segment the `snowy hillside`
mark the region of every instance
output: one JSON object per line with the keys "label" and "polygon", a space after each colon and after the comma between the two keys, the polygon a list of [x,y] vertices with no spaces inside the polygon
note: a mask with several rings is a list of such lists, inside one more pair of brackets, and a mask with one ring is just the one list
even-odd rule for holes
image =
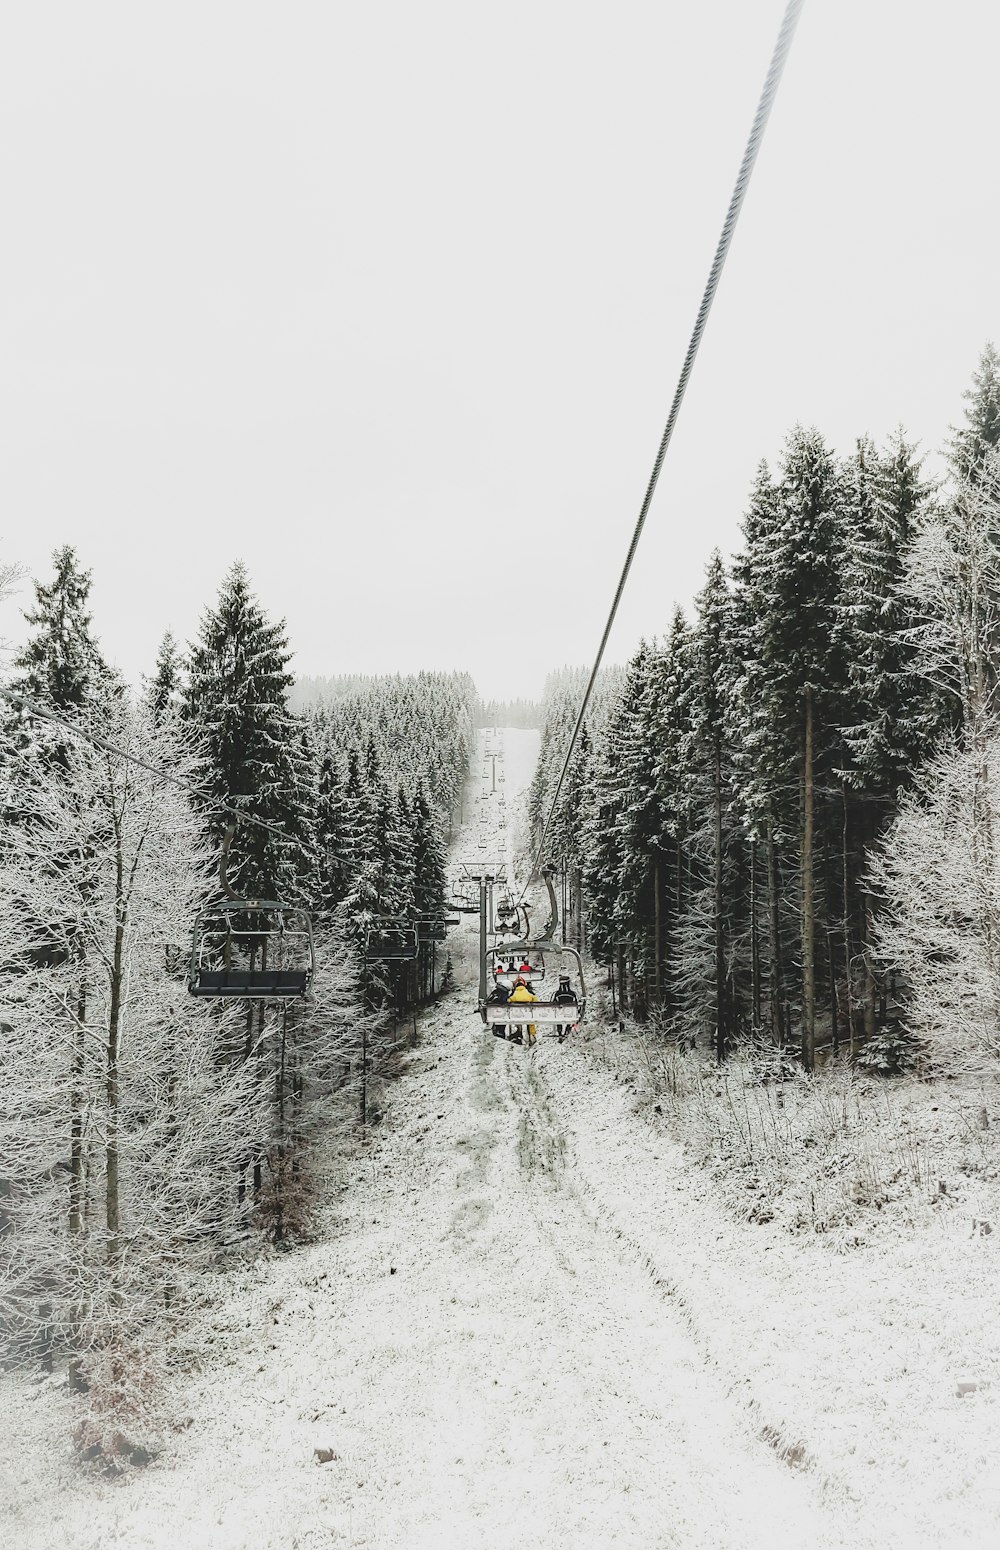
{"label": "snowy hillside", "polygon": [[[996,1335],[991,1316],[996,1236],[972,1236],[955,1218],[905,1245],[839,1257],[816,1238],[804,1245],[776,1224],[738,1224],[648,1105],[612,1031],[599,1023],[562,1048],[549,1036],[530,1052],[489,1036],[474,1011],[478,920],[467,915],[448,941],[460,985],[428,1014],[378,1130],[330,1143],[330,1197],[317,1243],[260,1264],[221,1286],[198,1334],[202,1364],[173,1384],[174,1429],[155,1463],[114,1480],[86,1470],[72,1456],[70,1402],[60,1380],[5,1379],[0,1419],[0,1541],[6,1550],[176,1550],[318,1550],[323,1547],[597,1550],[677,1546],[713,1550],[814,1546],[913,1550],[996,1543],[997,1501]],[[479,733],[498,752],[495,792],[492,759],[473,760],[474,785],[451,863],[490,851],[517,868],[517,826],[539,741],[535,732]]]}

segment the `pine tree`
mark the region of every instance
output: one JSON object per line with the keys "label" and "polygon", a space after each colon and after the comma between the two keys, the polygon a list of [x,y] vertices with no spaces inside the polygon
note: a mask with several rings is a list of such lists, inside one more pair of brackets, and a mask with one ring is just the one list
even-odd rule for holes
{"label": "pine tree", "polygon": [[[689,726],[685,756],[692,819],[700,818],[704,878],[698,895],[690,900],[688,915],[695,930],[701,924],[701,942],[697,942],[693,977],[703,1006],[706,1001],[716,1058],[721,1063],[735,1034],[733,1001],[729,986],[733,934],[732,913],[738,901],[733,897],[730,854],[736,841],[729,824],[732,799],[732,765],[724,692],[729,640],[730,595],[721,555],[715,550],[709,563],[705,585],[696,600],[696,625],[689,644]],[[698,957],[704,966],[698,974]]]}
{"label": "pine tree", "polygon": [[807,1071],[814,1066],[816,1038],[816,850],[817,777],[830,767],[832,749],[841,752],[834,730],[840,721],[843,663],[837,648],[836,621],[841,552],[837,519],[838,493],[835,465],[818,432],[797,429],[789,440],[784,458],[781,488],[785,518],[776,568],[780,607],[773,621],[775,658],[782,668],[777,683],[779,707],[790,733],[797,726],[800,740],[802,820],[800,843],[802,979],[802,1059]]}
{"label": "pine tree", "polygon": [[[190,649],[183,710],[205,746],[206,784],[220,808],[230,808],[279,828],[289,837],[284,845],[262,830],[245,825],[237,831],[232,848],[236,886],[248,897],[301,899],[308,894],[315,844],[303,800],[312,779],[301,741],[302,726],[289,710],[288,697],[293,680],[287,669],[290,657],[284,623],[271,623],[250,591],[245,567],[238,561],[224,580],[216,607],[205,612],[197,642]],[[212,824],[217,838],[223,825],[213,813]]]}
{"label": "pine tree", "polygon": [[347,892],[349,871],[347,853],[344,781],[337,760],[327,751],[319,762],[316,824],[319,873],[319,907],[325,914],[332,914]]}
{"label": "pine tree", "polygon": [[[582,727],[567,773],[562,797],[550,829],[550,854],[557,858],[565,880],[568,912],[575,928],[577,950],[582,951],[584,946],[582,893],[585,846],[585,828],[592,777],[592,742],[589,728],[586,722]],[[563,921],[564,934],[570,921]]]}
{"label": "pine tree", "polygon": [[[734,588],[729,636],[731,646],[727,668],[725,703],[733,756],[737,799],[750,845],[748,914],[749,918],[752,1022],[755,1030],[761,1030],[765,974],[771,1035],[780,1050],[789,1036],[787,1008],[787,966],[791,951],[785,902],[784,853],[786,840],[796,833],[797,809],[788,769],[788,748],[772,696],[772,620],[779,610],[774,574],[783,518],[780,493],[765,462],[758,469],[744,523],[745,547],[733,562]],[[763,890],[763,911],[757,903]],[[766,923],[761,932],[761,913]]]}
{"label": "pine tree", "polygon": [[953,428],[949,443],[949,461],[954,478],[960,484],[966,481],[975,484],[988,452],[1000,445],[1000,354],[991,342],[987,341],[973,376],[972,386],[962,394],[967,404],[964,427]]}
{"label": "pine tree", "polygon": [[63,714],[81,710],[91,688],[107,671],[91,629],[91,617],[87,609],[92,582],[91,572],[82,570],[73,547],[64,546],[54,552],[55,577],[49,585],[35,581],[36,606],[24,615],[35,631],[14,663],[18,671],[12,685],[17,691],[49,705]]}
{"label": "pine tree", "polygon": [[871,952],[874,901],[864,882],[865,854],[894,813],[899,794],[908,787],[943,724],[944,702],[919,673],[915,637],[919,620],[906,581],[912,541],[929,509],[932,488],[921,478],[920,464],[900,429],[882,454],[864,437],[842,470],[845,558],[839,627],[848,676],[843,731],[848,757],[844,771],[840,930],[843,940],[844,978],[849,1045],[853,1053],[855,1028],[853,963],[858,955],[864,979],[858,990],[867,1036],[875,1036],[877,988]]}
{"label": "pine tree", "polygon": [[686,1041],[691,1035],[690,1027],[680,1028],[680,934],[689,910],[690,870],[685,852],[690,818],[690,806],[687,758],[690,728],[690,629],[682,610],[675,607],[667,642],[651,653],[642,707],[641,734],[648,742],[653,761],[645,768],[640,765],[632,843],[638,841],[647,858],[649,882],[646,910],[654,996],[667,1018]]}
{"label": "pine tree", "polygon": [[623,1005],[627,1004],[626,964],[634,970],[644,951],[641,895],[647,881],[647,864],[629,845],[629,838],[635,836],[634,817],[638,778],[632,767],[632,756],[639,744],[634,729],[641,712],[645,687],[647,647],[643,647],[627,668],[623,690],[608,719],[605,732],[603,757],[596,766],[593,802],[586,827],[587,860],[584,871],[584,885],[599,924],[592,937],[594,951],[615,964]]}
{"label": "pine tree", "polygon": [[838,526],[839,485],[834,461],[818,432],[796,427],[787,440],[779,485],[773,486],[764,468],[759,475],[746,528],[747,551],[736,569],[742,595],[736,610],[736,631],[742,658],[735,701],[739,708],[734,734],[743,744],[742,763],[751,770],[746,796],[751,812],[763,819],[767,834],[769,911],[771,916],[772,996],[780,996],[781,963],[777,849],[783,829],[797,839],[802,990],[802,1058],[807,1070],[814,1065],[816,1032],[817,788],[821,778],[844,757],[839,733],[845,669],[836,628],[843,546]]}
{"label": "pine tree", "polygon": [[151,714],[157,725],[162,724],[167,718],[178,710],[181,687],[181,655],[176,641],[171,632],[166,631],[159,646],[153,678],[146,682],[146,695]]}

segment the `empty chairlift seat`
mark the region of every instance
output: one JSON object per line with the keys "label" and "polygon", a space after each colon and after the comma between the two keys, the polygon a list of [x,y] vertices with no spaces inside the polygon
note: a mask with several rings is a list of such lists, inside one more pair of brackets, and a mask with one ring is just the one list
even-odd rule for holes
{"label": "empty chairlift seat", "polygon": [[235,901],[200,913],[195,924],[188,980],[189,992],[196,997],[262,1000],[289,1000],[308,996],[315,971],[314,950],[310,915],[300,908],[269,901],[254,901],[253,909]]}

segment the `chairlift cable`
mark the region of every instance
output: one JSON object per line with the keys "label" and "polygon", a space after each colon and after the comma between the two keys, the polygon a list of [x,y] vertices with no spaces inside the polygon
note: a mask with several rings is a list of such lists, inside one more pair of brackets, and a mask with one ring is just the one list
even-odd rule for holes
{"label": "chairlift cable", "polygon": [[241,823],[253,826],[287,843],[289,835],[268,823],[231,806],[218,802],[209,791],[189,784],[161,767],[153,765],[134,754],[120,748],[24,695],[0,686],[0,695],[32,716],[55,723],[94,747],[138,766],[159,779],[174,785],[191,797],[196,797],[211,804],[216,810],[235,818]]}
{"label": "chairlift cable", "polygon": [[[577,716],[556,787],[528,876],[529,881],[538,871],[546,841],[572,759],[608,641],[642,533],[722,273],[757,156],[802,8],[803,0],[788,0],[718,243],[658,450],[605,626]],[[529,884],[526,880],[519,897],[523,897]]]}

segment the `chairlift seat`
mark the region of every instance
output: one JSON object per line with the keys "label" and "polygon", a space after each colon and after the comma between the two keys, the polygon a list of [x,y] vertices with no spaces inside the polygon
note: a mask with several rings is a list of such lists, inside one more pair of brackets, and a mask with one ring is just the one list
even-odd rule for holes
{"label": "chairlift seat", "polygon": [[558,1003],[551,1001],[540,1000],[535,1002],[486,1003],[482,1009],[484,1021],[487,1026],[498,1025],[512,1026],[531,1024],[538,1026],[549,1026],[560,1025],[572,1027],[580,1021],[585,1011],[585,1003],[577,1004]]}
{"label": "chairlift seat", "polygon": [[187,989],[194,996],[220,999],[285,1000],[308,996],[316,967],[310,914],[297,906],[270,901],[237,901],[201,911],[194,925]]}
{"label": "chairlift seat", "polygon": [[410,961],[417,958],[419,949],[417,928],[413,927],[402,927],[368,931],[366,939],[365,951],[368,960],[389,961]]}
{"label": "chairlift seat", "polygon": [[307,970],[223,970],[202,970],[188,986],[192,995],[202,997],[227,997],[261,999],[289,999],[307,996],[311,976]]}

